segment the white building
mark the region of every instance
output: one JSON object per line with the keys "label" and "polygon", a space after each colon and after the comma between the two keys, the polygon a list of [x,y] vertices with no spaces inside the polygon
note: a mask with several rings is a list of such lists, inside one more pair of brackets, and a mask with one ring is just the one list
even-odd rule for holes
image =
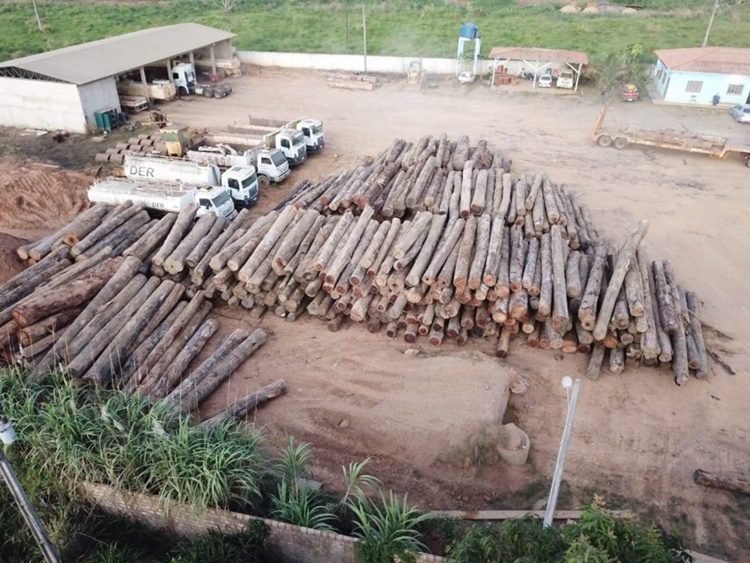
{"label": "white building", "polygon": [[750,103],[750,49],[723,47],[666,49],[654,51],[658,59],[652,75],[658,94],[665,102],[672,103],[704,105],[711,105],[714,96],[718,94],[721,105],[729,105]]}
{"label": "white building", "polygon": [[217,58],[231,59],[233,34],[199,24],[188,23],[152,28],[0,63],[0,125],[50,130],[62,129],[77,133],[96,130],[95,113],[112,109],[121,110],[116,83],[117,77],[138,70],[145,89],[145,67],[160,65],[170,69],[171,62],[179,56],[194,62],[197,57],[211,60],[215,74]]}

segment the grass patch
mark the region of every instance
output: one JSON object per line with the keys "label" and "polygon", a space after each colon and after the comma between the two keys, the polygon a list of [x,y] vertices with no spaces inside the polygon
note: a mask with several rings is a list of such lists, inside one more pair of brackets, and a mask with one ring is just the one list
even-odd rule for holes
{"label": "grass patch", "polygon": [[[583,50],[596,58],[636,43],[643,47],[644,60],[651,60],[653,49],[697,46],[701,44],[706,27],[710,5],[703,0],[653,0],[644,2],[651,12],[631,16],[614,14],[590,16],[560,14],[553,4],[520,5],[513,0],[476,0],[472,2],[454,3],[443,0],[397,0],[378,2],[366,0],[368,52],[375,55],[454,57],[461,22],[472,21],[479,25],[483,40],[482,56],[487,56],[493,46],[521,46]],[[222,28],[227,26],[225,13],[209,0],[176,0],[153,3],[120,3],[75,1],[40,2],[40,11],[46,32],[38,32],[31,2],[8,0],[0,4],[0,61],[149,27],[190,21]],[[293,0],[261,0],[241,3],[231,16],[232,31],[237,34],[235,45],[240,50],[309,52],[358,54],[362,51],[361,4],[327,1]],[[718,14],[712,30],[710,44],[750,47],[750,10],[743,6],[726,3]]]}

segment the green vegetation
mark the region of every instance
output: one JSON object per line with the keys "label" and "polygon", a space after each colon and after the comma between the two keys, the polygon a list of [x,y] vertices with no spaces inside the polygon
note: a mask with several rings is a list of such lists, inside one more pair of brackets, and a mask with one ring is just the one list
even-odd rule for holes
{"label": "green vegetation", "polygon": [[497,528],[488,524],[472,526],[462,537],[455,540],[447,547],[447,560],[452,563],[463,563],[493,561],[500,563],[552,562],[569,563],[587,562],[594,563],[606,563],[618,561],[636,561],[646,563],[688,563],[693,560],[679,540],[666,534],[662,529],[655,526],[644,528],[632,520],[614,518],[605,510],[601,499],[595,497],[592,503],[584,507],[582,518],[561,528],[544,528],[540,519],[533,517],[506,521]]}
{"label": "green vegetation", "polygon": [[[642,0],[649,12],[636,15],[602,14],[592,16],[560,14],[553,3],[520,4],[514,0],[477,0],[462,2],[442,0],[366,0],[368,49],[371,54],[454,57],[460,23],[471,21],[479,25],[483,41],[482,55],[487,56],[493,46],[520,46],[585,50],[593,59],[636,43],[643,46],[643,61],[653,60],[653,49],[701,46],[712,4],[710,0]],[[214,0],[177,0],[149,3],[131,3],[68,1],[40,2],[40,13],[47,32],[39,33],[30,1],[7,0],[0,4],[0,25],[4,31],[0,39],[0,60],[8,59],[154,26],[193,21],[227,29],[227,15]],[[238,0],[230,16],[232,31],[237,34],[236,45],[240,50],[362,53],[361,3],[318,0]],[[710,44],[750,48],[750,11],[741,0],[723,2],[712,30]]]}
{"label": "green vegetation", "polygon": [[[455,562],[495,561],[504,562],[642,561],[652,563],[688,561],[682,553],[682,544],[656,527],[642,528],[634,521],[613,518],[596,497],[580,521],[561,528],[543,529],[539,519],[527,518],[507,521],[498,529],[488,526],[471,528],[461,537],[456,536],[457,523],[431,518],[391,492],[384,493],[379,480],[365,472],[370,459],[342,467],[344,496],[338,498],[322,493],[309,478],[313,455],[310,445],[290,440],[278,457],[262,444],[262,434],[253,426],[230,422],[208,430],[186,417],[176,417],[138,397],[127,397],[117,390],[91,389],[74,385],[58,372],[40,384],[29,380],[18,370],[0,370],[0,394],[3,411],[13,422],[19,438],[7,453],[65,561],[132,561],[180,563],[223,561],[263,561],[268,530],[261,524],[253,524],[241,534],[227,538],[215,532],[194,542],[186,542],[109,517],[81,504],[74,487],[82,481],[99,482],[127,490],[158,495],[167,508],[174,500],[195,507],[228,508],[322,530],[350,533],[360,539],[356,552],[361,563],[414,562],[417,553],[426,550],[425,542],[447,548],[448,557]],[[40,561],[40,556],[8,492],[3,488],[0,494],[0,561]]]}

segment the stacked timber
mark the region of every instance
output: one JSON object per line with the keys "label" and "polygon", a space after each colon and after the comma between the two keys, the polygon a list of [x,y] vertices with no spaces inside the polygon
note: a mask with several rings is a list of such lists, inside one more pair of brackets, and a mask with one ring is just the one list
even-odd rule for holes
{"label": "stacked timber", "polygon": [[[522,335],[530,347],[591,354],[587,375],[597,379],[603,365],[614,375],[633,365],[671,365],[679,385],[691,376],[707,377],[708,371],[697,296],[678,285],[670,261],[649,260],[640,246],[648,226],[641,221],[623,244],[612,246],[600,237],[586,208],[572,189],[552,181],[542,170],[528,176],[510,173],[510,159],[481,140],[473,147],[465,135],[454,142],[444,136],[423,138],[414,144],[398,139],[378,157],[315,182],[302,182],[274,211],[253,220],[245,209],[231,223],[210,214],[196,219],[197,207],[139,225],[141,209],[127,204],[111,210],[94,207],[71,224],[81,236],[65,241],[65,229],[20,251],[31,263],[68,245],[65,261],[84,254],[92,264],[119,254],[141,260],[140,274],[180,285],[191,304],[190,315],[180,317],[181,328],[192,318],[190,335],[166,329],[136,345],[122,369],[128,387],[165,400],[176,388],[179,348],[208,337],[206,304],[199,307],[196,300],[224,302],[230,307],[245,310],[256,320],[267,312],[292,321],[306,313],[325,322],[333,332],[351,321],[412,343],[421,338],[435,346],[451,340],[461,346],[471,338],[491,339],[500,357],[508,355],[513,335]],[[131,243],[125,250],[107,255],[100,239],[116,231],[143,233],[138,237],[119,234]],[[92,215],[103,214],[89,230]],[[151,349],[139,349],[146,340]]]}
{"label": "stacked timber", "polygon": [[[211,315],[212,303],[199,291],[186,300],[186,291],[190,284],[184,265],[201,245],[206,252],[209,233],[223,230],[227,222],[209,214],[193,222],[197,209],[192,206],[180,214],[169,214],[158,220],[149,218],[141,206],[127,203],[113,208],[98,204],[49,237],[18,249],[19,256],[25,257],[30,267],[0,287],[0,357],[8,363],[26,367],[30,377],[40,378],[50,369],[60,367],[71,377],[81,382],[101,386],[117,386],[129,392],[137,392],[157,402],[168,396],[189,377],[203,394],[191,394],[189,409],[180,401],[181,412],[192,410],[239,367],[267,338],[262,328],[233,342],[231,349],[220,348],[214,355],[211,372],[188,369],[218,329],[218,321]],[[250,408],[281,394],[274,387],[252,403],[249,399],[226,414],[225,418],[241,416]],[[163,272],[160,276],[153,273],[158,262]],[[210,384],[203,381],[203,375],[210,376]]]}

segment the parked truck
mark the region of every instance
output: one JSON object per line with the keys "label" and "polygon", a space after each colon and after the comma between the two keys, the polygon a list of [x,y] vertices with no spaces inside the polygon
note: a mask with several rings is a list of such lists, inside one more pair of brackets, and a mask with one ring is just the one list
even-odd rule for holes
{"label": "parked truck", "polygon": [[290,166],[296,166],[302,164],[307,158],[306,142],[302,132],[295,129],[285,128],[277,128],[270,131],[266,128],[248,127],[240,131],[212,131],[207,135],[215,145],[219,143],[234,146],[238,145],[247,148],[279,149],[287,159]]}
{"label": "parked truck", "polygon": [[221,217],[231,219],[238,215],[228,190],[222,186],[199,187],[165,183],[155,183],[117,178],[109,178],[94,183],[88,190],[88,197],[91,202],[117,205],[127,201],[138,202],[143,202],[147,208],[159,212],[179,212],[194,203],[199,205],[198,216],[211,212]]}
{"label": "parked truck", "polygon": [[228,95],[232,92],[232,88],[228,85],[220,83],[214,84],[202,84],[197,81],[195,69],[191,63],[177,63],[172,68],[172,81],[180,94],[184,96],[189,95],[202,95],[206,97],[222,98]]}
{"label": "parked truck", "polygon": [[275,149],[268,149],[237,144],[232,145],[216,141],[211,135],[207,135],[189,146],[184,156],[189,160],[202,165],[214,165],[226,170],[236,166],[254,166],[258,177],[265,183],[280,183],[289,176],[290,172],[288,160],[281,150]]}
{"label": "parked truck", "polygon": [[672,130],[654,130],[635,127],[628,127],[620,129],[609,129],[601,127],[609,106],[605,104],[594,123],[592,138],[600,147],[614,147],[621,150],[631,145],[650,146],[660,148],[705,154],[722,159],[732,153],[737,153],[750,168],[750,141]]}
{"label": "parked truck", "polygon": [[123,170],[127,178],[152,183],[168,182],[191,186],[222,186],[228,190],[236,207],[245,208],[252,206],[257,202],[259,196],[258,179],[255,168],[251,165],[234,165],[223,172],[214,164],[210,163],[202,164],[190,160],[160,156],[134,155],[126,155],[123,166]]}
{"label": "parked truck", "polygon": [[325,144],[325,137],[323,129],[323,123],[319,120],[303,117],[290,121],[274,119],[256,118],[250,116],[247,124],[233,124],[228,127],[228,131],[242,133],[244,132],[266,134],[281,129],[293,129],[301,132],[304,137],[306,148],[308,153],[316,153],[323,149]]}

